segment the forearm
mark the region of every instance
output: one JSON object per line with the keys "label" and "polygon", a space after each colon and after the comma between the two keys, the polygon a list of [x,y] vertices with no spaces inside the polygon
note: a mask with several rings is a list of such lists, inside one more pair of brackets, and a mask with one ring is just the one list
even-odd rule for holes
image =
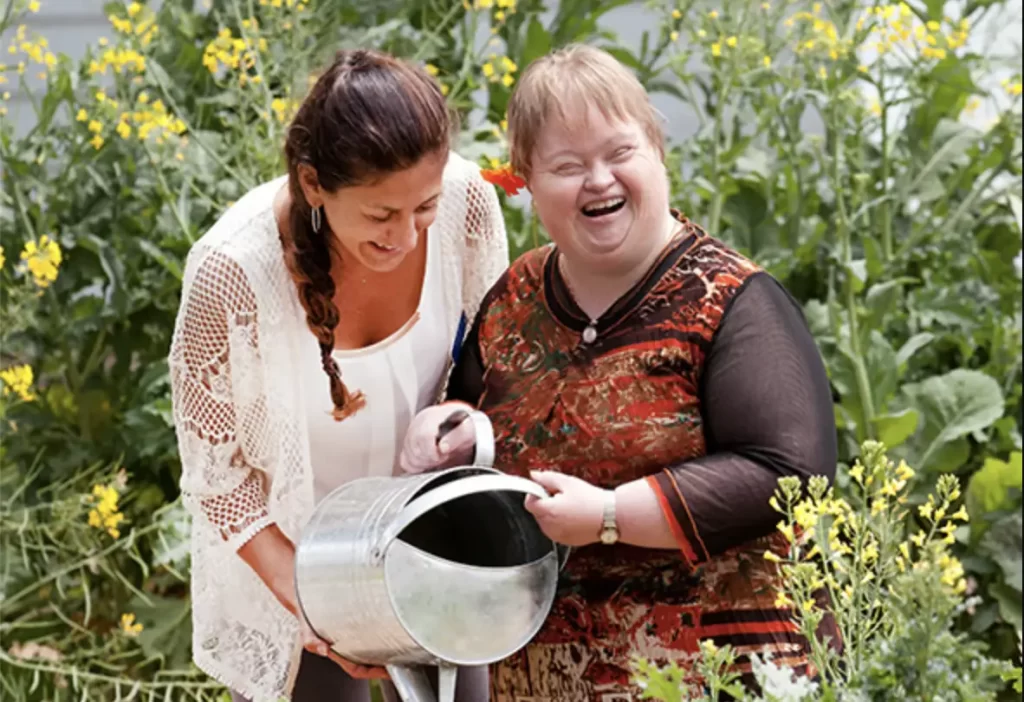
{"label": "forearm", "polygon": [[295,547],[276,524],[271,524],[259,532],[238,549],[237,553],[263,581],[279,601],[288,611],[297,616],[298,607],[294,579]]}
{"label": "forearm", "polygon": [[645,478],[621,485],[615,489],[616,505],[616,518],[620,542],[640,547],[660,549],[678,549],[678,541],[673,532],[671,524],[666,518],[660,506],[658,496]]}

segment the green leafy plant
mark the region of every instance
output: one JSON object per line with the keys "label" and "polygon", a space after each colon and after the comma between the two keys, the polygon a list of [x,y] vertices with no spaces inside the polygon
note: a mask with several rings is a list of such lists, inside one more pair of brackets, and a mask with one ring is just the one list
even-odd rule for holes
{"label": "green leafy plant", "polygon": [[[648,698],[670,701],[716,699],[724,691],[739,700],[819,701],[830,700],[996,700],[1008,680],[1019,680],[1020,668],[986,654],[985,647],[954,628],[955,617],[971,603],[965,596],[967,585],[962,564],[951,552],[957,530],[969,520],[955,476],[941,475],[923,505],[909,506],[910,485],[915,473],[906,463],[889,460],[882,444],[868,441],[850,472],[855,485],[848,500],[837,496],[824,478],[812,478],[805,490],[795,477],[782,478],[771,504],[782,517],[778,527],[791,543],[785,559],[768,552],[765,557],[778,563],[784,582],[776,604],[791,608],[801,634],[810,641],[809,660],[818,677],[811,681],[754,653],[753,673],[761,690],[754,694],[739,687],[735,650],[704,641],[697,669],[698,684],[688,684],[674,667],[661,669],[639,661],[637,671]],[[825,616],[834,616],[842,636],[841,648],[814,635]],[[818,594],[829,592],[830,605],[823,609]]]}

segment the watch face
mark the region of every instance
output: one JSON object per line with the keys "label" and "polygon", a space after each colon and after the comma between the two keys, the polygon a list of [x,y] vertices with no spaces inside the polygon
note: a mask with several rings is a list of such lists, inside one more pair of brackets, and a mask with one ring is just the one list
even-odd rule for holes
{"label": "watch face", "polygon": [[604,544],[609,545],[616,543],[617,539],[617,533],[612,529],[607,529],[602,531],[600,536],[601,540]]}

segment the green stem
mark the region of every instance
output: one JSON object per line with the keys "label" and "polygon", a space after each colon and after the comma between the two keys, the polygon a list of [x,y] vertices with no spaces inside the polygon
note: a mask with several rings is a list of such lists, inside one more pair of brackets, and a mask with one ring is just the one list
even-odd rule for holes
{"label": "green stem", "polygon": [[927,237],[938,232],[951,231],[953,226],[957,224],[966,211],[970,209],[999,174],[1004,171],[1001,166],[991,170],[983,181],[964,199],[953,213],[949,215],[935,229],[921,230],[907,238],[906,242],[900,248],[899,255],[903,255]]}
{"label": "green stem", "polygon": [[104,683],[127,687],[137,687],[139,691],[144,690],[154,692],[165,689],[168,693],[175,688],[190,691],[208,690],[215,691],[223,690],[223,685],[215,681],[198,681],[194,682],[173,680],[165,682],[154,682],[150,683],[126,678],[120,678],[84,671],[74,667],[63,667],[52,665],[35,663],[10,657],[6,652],[0,650],[0,662],[21,669],[76,678],[82,681]]}
{"label": "green stem", "polygon": [[160,523],[154,523],[133,531],[125,538],[117,541],[103,549],[55,571],[47,575],[2,601],[5,607],[9,607],[13,604],[27,595],[37,591],[42,586],[78,569],[91,565],[94,561],[128,545],[135,539],[160,527]]}
{"label": "green stem", "polygon": [[164,174],[162,169],[157,162],[149,148],[148,144],[141,142],[159,183],[165,195],[165,199],[168,205],[176,222],[188,241],[190,245],[195,241],[189,225],[182,217],[178,209],[176,201]]}
{"label": "green stem", "polygon": [[236,180],[243,189],[247,190],[251,189],[256,185],[249,178],[245,177],[226,162],[215,149],[211,147],[201,138],[184,111],[180,109],[163,80],[156,72],[150,72],[149,74],[157,84],[165,101],[169,104],[176,118],[180,119],[185,126],[188,134],[228,175]]}
{"label": "green stem", "polygon": [[836,200],[836,228],[842,251],[842,259],[845,270],[844,297],[855,374],[860,400],[863,436],[874,440],[875,432],[873,424],[875,411],[871,388],[861,345],[852,270],[852,255],[851,236],[848,215],[845,204],[844,187],[839,170],[839,165],[842,152],[842,135],[834,117],[834,112],[830,111],[829,128],[832,141],[831,178]]}
{"label": "green stem", "polygon": [[[880,96],[881,110],[881,141],[882,177],[883,188],[889,189],[888,183],[890,178],[889,137],[888,110],[884,100],[884,93]],[[889,262],[893,257],[892,222],[889,198],[882,201],[880,209],[882,245],[884,261]],[[883,82],[879,80],[879,90],[883,91]],[[882,70],[884,73],[884,61],[883,66]]]}

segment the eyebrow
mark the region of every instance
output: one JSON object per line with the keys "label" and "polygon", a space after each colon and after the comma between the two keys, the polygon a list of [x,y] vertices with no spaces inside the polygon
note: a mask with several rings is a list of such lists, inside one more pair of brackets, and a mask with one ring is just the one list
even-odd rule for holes
{"label": "eyebrow", "polygon": [[[616,142],[627,141],[634,141],[635,135],[628,133],[620,133],[611,137],[601,144],[599,148],[606,148],[610,145]],[[565,156],[577,156],[577,153],[570,149],[561,149],[549,155],[541,154],[541,158],[545,160],[553,160]]]}
{"label": "eyebrow", "polygon": [[[401,212],[401,208],[396,208],[386,205],[377,203],[373,203],[368,206],[372,209],[377,209],[386,211],[389,213]],[[443,194],[439,191],[422,202],[416,207],[418,207],[437,199]]]}

